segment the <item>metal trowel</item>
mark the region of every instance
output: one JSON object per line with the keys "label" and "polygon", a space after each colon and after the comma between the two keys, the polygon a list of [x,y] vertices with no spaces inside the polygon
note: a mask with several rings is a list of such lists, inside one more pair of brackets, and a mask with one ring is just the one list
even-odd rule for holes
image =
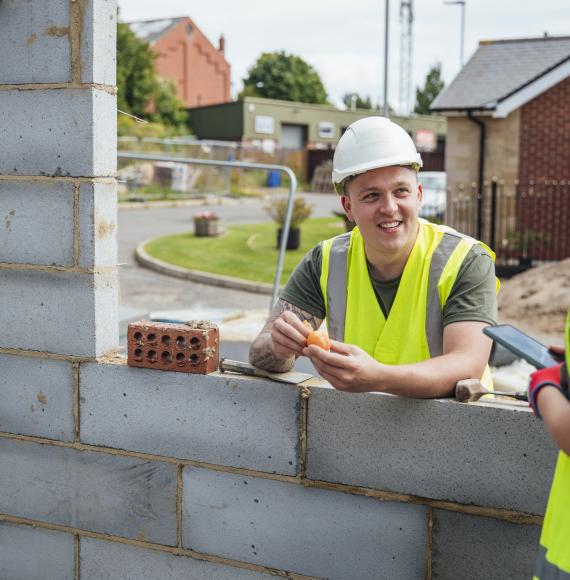
{"label": "metal trowel", "polygon": [[267,378],[280,382],[296,385],[313,378],[313,375],[295,371],[291,371],[279,373],[268,371],[254,367],[254,366],[244,362],[236,361],[225,358],[222,358],[219,365],[220,373],[229,372]]}

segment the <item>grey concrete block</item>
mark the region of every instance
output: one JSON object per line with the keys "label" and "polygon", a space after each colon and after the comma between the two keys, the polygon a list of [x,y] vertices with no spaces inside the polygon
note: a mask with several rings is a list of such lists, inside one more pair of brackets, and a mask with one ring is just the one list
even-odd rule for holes
{"label": "grey concrete block", "polygon": [[81,435],[82,442],[232,466],[295,475],[298,462],[299,419],[298,415],[299,393],[293,386],[226,375],[197,375],[132,368],[122,365],[94,364],[81,364],[80,377],[81,409],[82,422]]}
{"label": "grey concrete block", "polygon": [[155,580],[185,580],[192,578],[203,580],[260,580],[267,579],[267,575],[249,570],[197,560],[183,556],[175,556],[171,554],[88,538],[81,538],[81,577],[90,580],[139,580],[144,579]]}
{"label": "grey concrete block", "polygon": [[2,65],[0,69],[0,84],[55,83],[70,82],[70,60],[71,54],[69,38],[69,0],[36,0],[32,2],[22,2],[18,0],[3,0],[0,4],[0,53],[2,57]]}
{"label": "grey concrete block", "polygon": [[540,526],[515,524],[497,520],[438,510],[434,510],[434,518],[432,558],[432,576],[434,580],[487,580],[493,578],[504,580],[519,580],[531,578],[538,547],[540,532]]}
{"label": "grey concrete block", "polygon": [[113,176],[116,170],[116,96],[98,89],[64,89],[60,90],[26,90],[0,91],[0,174],[13,175],[83,176]]}
{"label": "grey concrete block", "polygon": [[93,452],[82,451],[50,445],[42,445],[25,441],[2,439],[0,443],[0,513],[126,537],[170,545],[176,544],[176,465]]}
{"label": "grey concrete block", "polygon": [[17,525],[5,522],[0,522],[0,575],[3,580],[75,580],[75,552],[73,535],[69,534],[33,528],[29,526]]}
{"label": "grey concrete block", "polygon": [[117,193],[115,184],[97,183],[90,184],[82,183],[80,189],[80,267],[94,268],[112,267],[117,264]]}
{"label": "grey concrete block", "polygon": [[73,425],[73,402],[72,367],[68,362],[6,355],[0,354],[0,431],[48,438],[72,442],[74,436]]}
{"label": "grey concrete block", "polygon": [[543,425],[525,408],[513,410],[482,405],[467,405],[444,400],[414,400],[379,394],[354,395],[315,387],[309,400],[308,455],[307,478],[343,483],[483,506],[498,507],[539,514],[544,513],[556,458],[557,452]]}
{"label": "grey concrete block", "polygon": [[73,187],[72,183],[54,182],[49,183],[41,182],[22,182],[0,181],[0,214],[2,221],[0,228],[0,262],[37,264],[42,265],[73,266]]}
{"label": "grey concrete block", "polygon": [[194,550],[314,576],[346,580],[360,580],[382,578],[401,580],[424,577],[427,557],[426,507],[415,505],[383,502],[375,499],[270,480],[186,467],[184,471],[183,529],[183,545]]}
{"label": "grey concrete block", "polygon": [[2,309],[0,316],[0,326],[2,330],[0,337],[0,348],[15,348],[89,357],[96,356],[116,347],[118,339],[117,300],[117,281],[115,271],[93,274],[53,271],[3,270],[0,288],[0,302]]}
{"label": "grey concrete block", "polygon": [[81,79],[83,83],[93,83],[114,86],[116,82],[116,52],[117,0],[94,0],[86,4],[83,17],[83,32],[81,38]]}

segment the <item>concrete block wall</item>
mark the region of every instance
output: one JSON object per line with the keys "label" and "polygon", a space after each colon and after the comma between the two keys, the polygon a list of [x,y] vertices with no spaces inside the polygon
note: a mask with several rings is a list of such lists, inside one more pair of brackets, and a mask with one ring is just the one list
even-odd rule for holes
{"label": "concrete block wall", "polygon": [[345,395],[317,381],[297,387],[228,375],[199,376],[130,368],[111,351],[117,346],[114,39],[116,8],[114,0],[1,0],[0,9],[0,289],[0,578],[10,580],[137,580],[141,578],[237,580],[269,577],[408,580],[415,579],[529,578],[556,454],[541,424],[524,407],[478,404],[465,406],[445,401],[411,401],[383,395]]}
{"label": "concrete block wall", "polygon": [[70,558],[81,579],[139,579],[145,569],[158,578],[254,578],[275,575],[292,578],[369,579],[430,579],[526,578],[531,571],[557,452],[540,423],[525,406],[487,403],[466,405],[444,400],[409,400],[381,394],[350,395],[336,392],[318,379],[299,387],[225,374],[199,376],[127,367],[122,359],[74,362],[30,360],[30,379],[22,380],[21,356],[5,355],[0,364],[9,371],[1,384],[0,415],[0,524],[19,534],[4,544],[0,526],[0,562],[17,569],[21,558],[10,547],[16,541],[28,547],[57,543],[54,556],[62,567]]}
{"label": "concrete block wall", "polygon": [[3,0],[0,4],[0,141],[0,261],[2,311],[0,315],[0,352],[8,350],[63,360],[94,358],[116,348],[118,340],[116,259],[116,115],[115,54],[116,2],[112,0],[41,0],[23,3],[16,0]]}

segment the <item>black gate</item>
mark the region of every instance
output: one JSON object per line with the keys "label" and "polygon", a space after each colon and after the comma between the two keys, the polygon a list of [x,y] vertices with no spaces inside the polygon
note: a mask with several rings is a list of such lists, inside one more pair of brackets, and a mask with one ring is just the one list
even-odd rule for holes
{"label": "black gate", "polygon": [[555,261],[570,257],[570,183],[566,181],[547,181],[522,183],[506,183],[498,179],[484,184],[482,192],[478,192],[476,186],[466,187],[460,186],[448,193],[449,204],[446,223],[455,229],[484,241],[496,252],[498,265],[527,266],[534,261]]}

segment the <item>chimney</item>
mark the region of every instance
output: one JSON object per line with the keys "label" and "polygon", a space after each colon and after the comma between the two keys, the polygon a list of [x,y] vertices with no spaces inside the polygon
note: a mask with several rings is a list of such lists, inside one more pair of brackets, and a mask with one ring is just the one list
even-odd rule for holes
{"label": "chimney", "polygon": [[221,34],[219,40],[219,49],[218,49],[223,55],[225,52],[225,38],[223,34]]}

